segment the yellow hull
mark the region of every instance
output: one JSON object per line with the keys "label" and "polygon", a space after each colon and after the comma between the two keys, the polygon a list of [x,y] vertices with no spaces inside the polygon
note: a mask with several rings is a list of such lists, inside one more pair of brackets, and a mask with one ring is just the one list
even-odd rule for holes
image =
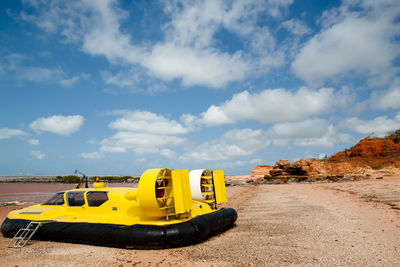
{"label": "yellow hull", "polygon": [[133,188],[113,188],[105,187],[103,183],[95,183],[93,188],[74,189],[58,193],[47,202],[10,212],[0,228],[4,236],[11,237],[21,228],[33,221],[40,222],[46,222],[34,237],[39,239],[138,248],[162,248],[186,245],[199,242],[209,237],[232,227],[237,217],[236,211],[232,209],[217,209],[216,205],[226,201],[226,194],[222,171],[206,171],[200,178],[204,180],[200,183],[204,200],[192,200],[188,170],[151,169],[142,174],[137,190]]}

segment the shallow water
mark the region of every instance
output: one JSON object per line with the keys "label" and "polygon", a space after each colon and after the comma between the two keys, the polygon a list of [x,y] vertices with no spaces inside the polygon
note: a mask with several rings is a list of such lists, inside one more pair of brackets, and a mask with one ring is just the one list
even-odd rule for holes
{"label": "shallow water", "polygon": [[[37,183],[33,184],[25,183],[2,183],[0,186],[0,202],[20,201],[24,202],[33,203],[41,203],[45,201],[51,197],[55,193],[60,191],[74,189],[76,186],[76,184],[55,184]],[[109,187],[129,187],[136,188],[138,184],[128,184],[114,183],[112,184],[108,184]]]}

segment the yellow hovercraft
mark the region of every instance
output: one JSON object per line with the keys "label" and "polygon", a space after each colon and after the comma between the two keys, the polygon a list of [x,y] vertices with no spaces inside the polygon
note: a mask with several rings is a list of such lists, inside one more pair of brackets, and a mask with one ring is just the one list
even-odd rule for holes
{"label": "yellow hovercraft", "polygon": [[139,180],[138,189],[130,188],[108,188],[101,182],[94,183],[92,188],[80,188],[57,193],[45,203],[32,206],[10,212],[1,226],[1,232],[6,237],[14,237],[19,229],[26,228],[31,222],[40,223],[41,227],[34,234],[33,239],[89,244],[127,248],[150,249],[165,248],[185,246],[203,241],[232,227],[237,217],[236,210],[229,208],[217,208],[217,205],[227,202],[223,170],[197,170],[191,171],[189,176],[188,170],[172,170],[165,168],[161,169],[151,169],[144,172]]}

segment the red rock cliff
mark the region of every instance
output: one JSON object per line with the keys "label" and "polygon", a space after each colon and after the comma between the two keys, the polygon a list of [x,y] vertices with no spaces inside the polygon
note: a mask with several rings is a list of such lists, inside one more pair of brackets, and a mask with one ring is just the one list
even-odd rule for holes
{"label": "red rock cliff", "polygon": [[370,166],[373,168],[378,169],[387,166],[393,165],[397,166],[400,161],[400,144],[399,140],[395,139],[387,138],[365,138],[360,141],[353,147],[348,150],[338,153],[329,158],[329,162],[349,162],[353,164],[360,165]]}
{"label": "red rock cliff", "polygon": [[329,158],[328,161],[321,161],[313,159],[306,159],[291,163],[287,160],[279,160],[274,166],[260,165],[253,169],[252,173],[247,182],[262,183],[273,183],[304,182],[315,182],[328,180],[335,181],[358,180],[373,177],[381,177],[384,175],[400,174],[400,129],[391,135],[383,138],[367,138],[360,140],[354,147],[338,153]]}

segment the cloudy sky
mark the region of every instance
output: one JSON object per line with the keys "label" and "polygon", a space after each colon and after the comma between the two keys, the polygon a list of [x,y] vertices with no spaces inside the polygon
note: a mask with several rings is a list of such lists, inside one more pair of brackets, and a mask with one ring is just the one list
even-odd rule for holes
{"label": "cloudy sky", "polygon": [[329,156],[353,145],[361,138],[370,135],[381,136],[400,127],[400,0],[358,0],[328,1],[308,0],[181,1],[177,0],[153,1],[82,0],[78,1],[38,0],[2,0],[0,6],[0,174],[71,174],[75,168],[90,174],[112,174],[137,175],[149,168],[163,167],[192,169],[197,168],[224,169],[226,174],[236,175],[247,174],[258,164],[273,164],[282,157],[291,161],[325,154]]}

